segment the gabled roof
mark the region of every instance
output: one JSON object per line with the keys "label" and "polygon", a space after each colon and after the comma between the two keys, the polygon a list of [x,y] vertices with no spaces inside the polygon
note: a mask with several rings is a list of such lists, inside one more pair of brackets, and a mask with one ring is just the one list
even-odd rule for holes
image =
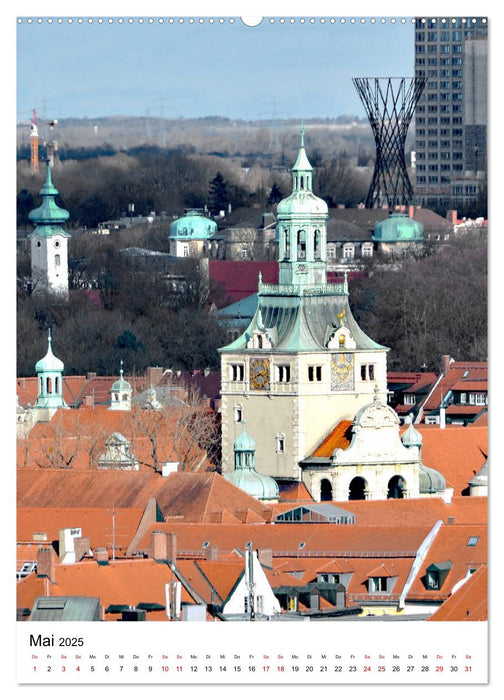
{"label": "gabled roof", "polygon": [[241,523],[244,517],[247,522],[264,522],[270,509],[263,507],[260,502],[232,484],[218,473],[210,472],[198,474],[177,472],[168,476],[164,484],[156,494],[156,499],[164,517],[181,516],[185,522],[216,522],[216,515],[226,514],[228,522]]}

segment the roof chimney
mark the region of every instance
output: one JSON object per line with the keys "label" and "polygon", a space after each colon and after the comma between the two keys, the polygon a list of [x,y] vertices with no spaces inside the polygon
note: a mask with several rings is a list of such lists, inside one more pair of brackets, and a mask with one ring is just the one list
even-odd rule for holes
{"label": "roof chimney", "polygon": [[149,386],[157,386],[161,383],[163,375],[163,367],[155,366],[157,367],[147,367],[146,372],[146,376],[147,382]]}
{"label": "roof chimney", "polygon": [[151,541],[148,553],[149,557],[159,562],[170,562],[175,563],[177,558],[177,542],[175,533],[167,533],[163,531],[153,530],[151,534]]}
{"label": "roof chimney", "polygon": [[56,583],[56,570],[57,556],[53,546],[42,547],[38,550],[37,557],[37,577],[47,577],[52,583]]}
{"label": "roof chimney", "polygon": [[219,557],[219,549],[217,545],[210,545],[206,550],[206,559],[209,561],[217,561]]}
{"label": "roof chimney", "polygon": [[441,364],[440,368],[441,372],[445,375],[448,373],[452,359],[449,355],[442,355],[441,358]]}
{"label": "roof chimney", "polygon": [[258,549],[258,560],[261,565],[271,569],[273,568],[273,550],[270,548]]}
{"label": "roof chimney", "polygon": [[109,561],[108,550],[104,547],[99,547],[95,549],[94,557],[96,562],[100,565],[108,565]]}

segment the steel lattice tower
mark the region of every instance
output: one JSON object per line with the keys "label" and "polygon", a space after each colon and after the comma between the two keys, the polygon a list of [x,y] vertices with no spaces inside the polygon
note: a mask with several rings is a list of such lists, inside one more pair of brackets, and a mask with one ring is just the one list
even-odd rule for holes
{"label": "steel lattice tower", "polygon": [[365,107],[372,128],[376,146],[376,156],[374,173],[366,201],[366,208],[378,208],[388,205],[389,209],[393,209],[398,205],[406,205],[412,200],[413,190],[407,171],[404,149],[408,129],[417,102],[425,86],[426,78],[406,78],[352,78],[353,82]]}

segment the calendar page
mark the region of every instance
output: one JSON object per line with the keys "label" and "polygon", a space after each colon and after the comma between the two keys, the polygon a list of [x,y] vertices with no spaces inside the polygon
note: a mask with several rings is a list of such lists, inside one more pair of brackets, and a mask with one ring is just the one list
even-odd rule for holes
{"label": "calendar page", "polygon": [[172,686],[207,686],[219,693],[288,686],[301,695],[310,687],[357,685],[418,691],[424,686],[455,686],[463,693],[489,686],[487,253],[488,249],[488,18],[475,7],[448,16],[430,8],[401,15],[376,5],[356,16],[350,7],[208,8],[187,16],[187,9],[92,5],[75,12],[31,7],[14,18],[16,50],[16,438],[15,455],[16,628],[14,644],[17,693],[69,691],[69,686]]}

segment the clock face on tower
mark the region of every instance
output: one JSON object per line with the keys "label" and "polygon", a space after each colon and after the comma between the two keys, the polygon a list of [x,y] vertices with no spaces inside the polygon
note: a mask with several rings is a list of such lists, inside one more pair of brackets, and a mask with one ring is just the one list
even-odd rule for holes
{"label": "clock face on tower", "polygon": [[269,360],[265,358],[260,358],[250,361],[250,390],[269,390],[270,386],[269,368]]}
{"label": "clock face on tower", "polygon": [[336,353],[332,355],[331,362],[331,390],[353,390],[354,386],[353,374],[354,362],[353,353]]}

